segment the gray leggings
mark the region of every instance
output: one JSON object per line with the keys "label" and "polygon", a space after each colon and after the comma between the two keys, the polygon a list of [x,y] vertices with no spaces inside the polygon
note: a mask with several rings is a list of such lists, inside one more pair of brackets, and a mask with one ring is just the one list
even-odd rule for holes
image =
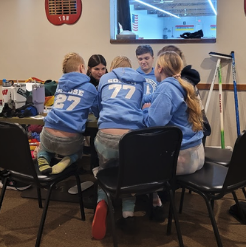
{"label": "gray leggings", "polygon": [[40,149],[38,153],[37,158],[42,157],[44,157],[49,163],[53,157],[57,154],[63,156],[69,156],[73,164],[79,157],[81,157],[83,151],[84,137],[82,134],[79,134],[74,137],[58,137],[51,134],[44,128],[43,128],[41,133],[40,136]]}
{"label": "gray leggings", "polygon": [[[105,162],[106,162],[111,159],[117,159],[119,156],[119,141],[122,137],[118,135],[113,135],[104,133],[99,130],[96,137],[95,142],[95,147],[98,154],[99,160],[99,170],[107,168],[109,168],[104,166]],[[126,198],[122,198],[122,212],[134,212],[136,198],[133,196],[127,195]],[[98,202],[104,199],[107,203],[107,197],[104,191],[100,188],[98,188]]]}

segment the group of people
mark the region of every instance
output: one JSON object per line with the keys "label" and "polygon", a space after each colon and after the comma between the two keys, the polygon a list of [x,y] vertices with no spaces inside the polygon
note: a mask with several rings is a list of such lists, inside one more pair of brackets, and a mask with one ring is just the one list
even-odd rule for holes
{"label": "group of people", "polygon": [[[176,46],[165,46],[158,52],[155,66],[153,69],[154,55],[152,47],[148,45],[137,46],[136,52],[139,68],[134,70],[129,58],[124,56],[118,56],[114,58],[108,72],[105,58],[101,55],[94,55],[90,57],[86,70],[84,59],[78,53],[71,53],[65,56],[63,63],[63,74],[58,83],[53,107],[45,119],[45,124],[40,137],[41,141],[40,148],[37,158],[39,169],[42,174],[56,174],[61,172],[81,156],[84,143],[84,133],[88,116],[91,111],[98,119],[98,132],[94,143],[99,159],[99,169],[106,169],[105,165],[108,160],[118,158],[119,154],[118,149],[120,139],[123,135],[132,130],[156,126],[177,126],[182,130],[183,138],[177,165],[177,174],[189,174],[201,169],[204,163],[204,150],[202,142],[203,134],[203,116],[201,104],[195,86],[200,80],[199,73],[189,65],[185,67],[185,60],[182,51]],[[98,187],[98,199],[92,226],[92,236],[96,239],[103,239],[106,233],[107,197],[102,189]],[[134,217],[135,197],[130,195],[122,199],[122,217],[120,221],[122,227],[134,224]],[[164,218],[162,202],[157,193],[153,195],[154,217],[161,222]],[[51,167],[50,161],[57,153],[63,157],[60,162]]]}

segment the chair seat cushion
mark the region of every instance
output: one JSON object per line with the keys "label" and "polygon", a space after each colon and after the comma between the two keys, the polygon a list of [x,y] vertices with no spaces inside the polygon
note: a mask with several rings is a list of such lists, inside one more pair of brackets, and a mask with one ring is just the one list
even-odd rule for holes
{"label": "chair seat cushion", "polygon": [[107,190],[114,191],[116,190],[117,183],[118,177],[118,171],[119,171],[118,167],[110,167],[112,168],[107,168],[99,171],[97,174],[97,178],[99,182],[100,183],[104,184],[104,185]]}
{"label": "chair seat cushion", "polygon": [[213,162],[218,164],[221,165],[227,166],[229,163],[231,159],[232,153],[232,151],[228,149],[215,148],[211,147],[205,147],[205,161],[209,162]]}
{"label": "chair seat cushion", "polygon": [[[99,171],[97,174],[97,177],[99,184],[102,188],[103,189],[104,188],[112,194],[115,194],[116,192],[117,185],[118,181],[118,175],[119,171],[118,167],[111,167]],[[125,186],[121,187],[121,192],[122,194],[133,193],[139,194],[146,193],[151,193],[164,186],[164,182],[154,182],[152,183],[148,183],[140,185],[135,186],[133,185]]]}
{"label": "chair seat cushion", "polygon": [[207,192],[211,191],[212,192],[220,192],[223,186],[227,173],[228,169],[227,167],[210,162],[206,162],[203,167],[203,168],[199,170],[192,174],[186,175],[181,175],[177,176],[177,182],[181,184],[188,185],[187,187],[189,188],[189,184],[192,188],[202,191]]}
{"label": "chair seat cushion", "polygon": [[[34,162],[34,166],[36,171],[39,182],[42,186],[43,183],[47,185],[53,183],[53,182],[58,180],[62,180],[71,175],[76,171],[78,170],[78,165],[76,162],[67,167],[63,172],[56,174],[42,175],[39,170],[38,167],[37,162]],[[31,175],[29,175],[21,173],[14,171],[10,171],[10,175],[13,179],[22,181],[24,180],[30,183],[34,183],[35,181],[34,177]]]}

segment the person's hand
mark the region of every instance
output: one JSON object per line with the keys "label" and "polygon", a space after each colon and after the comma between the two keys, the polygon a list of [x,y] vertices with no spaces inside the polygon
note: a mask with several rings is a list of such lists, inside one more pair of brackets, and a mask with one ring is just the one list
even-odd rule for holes
{"label": "person's hand", "polygon": [[145,103],[142,107],[142,109],[149,108],[151,105],[151,103]]}

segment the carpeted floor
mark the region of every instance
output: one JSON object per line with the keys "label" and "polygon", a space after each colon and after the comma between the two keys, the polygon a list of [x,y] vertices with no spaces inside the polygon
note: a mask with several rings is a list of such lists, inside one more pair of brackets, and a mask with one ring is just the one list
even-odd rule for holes
{"label": "carpeted floor", "polygon": [[[93,216],[93,209],[85,208],[86,216],[86,221],[80,221],[79,206],[76,202],[63,202],[55,200],[51,201],[47,216],[42,239],[41,246],[50,247],[72,247],[76,246],[93,247],[113,247],[110,228],[109,226],[105,239],[98,241],[91,239],[91,224]],[[0,247],[31,247],[35,246],[36,236],[42,211],[39,207],[36,199],[25,198],[21,196],[22,192],[7,190],[0,214]],[[179,216],[184,245],[191,247],[212,247],[217,245],[203,199],[194,193],[190,194],[186,192],[183,213]],[[147,204],[141,197],[137,202],[136,209],[136,220],[138,231],[134,236],[125,234],[119,228],[117,231],[119,247],[177,247],[178,243],[174,225],[172,235],[166,236],[166,226],[167,220],[163,223],[158,223],[150,221],[146,212]],[[225,198],[215,202],[215,214],[224,247],[241,247],[246,246],[246,226],[241,224],[228,213],[228,209],[233,205],[232,195],[227,195]],[[74,181],[69,181],[60,187],[64,194]],[[88,197],[92,197],[93,189],[89,189],[85,194],[85,202],[88,202]],[[90,174],[84,174],[80,176],[84,180],[94,179]],[[116,219],[121,216],[120,203],[116,208]],[[180,191],[176,192],[176,202],[178,207],[180,195]],[[238,191],[238,199],[245,201],[242,192]],[[167,213],[168,204],[164,205]],[[78,196],[73,195],[74,198]]]}

